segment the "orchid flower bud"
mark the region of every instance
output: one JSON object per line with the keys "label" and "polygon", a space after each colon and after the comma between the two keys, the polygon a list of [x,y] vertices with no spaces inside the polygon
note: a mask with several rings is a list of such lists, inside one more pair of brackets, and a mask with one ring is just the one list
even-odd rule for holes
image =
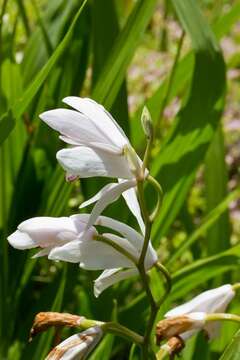
{"label": "orchid flower bud", "polygon": [[169,339],[172,337],[178,336],[180,334],[185,333],[189,331],[197,329],[197,330],[201,329],[205,326],[206,318],[206,314],[202,312],[198,312],[200,313],[194,313],[173,317],[171,317],[158,322],[156,329],[156,333],[157,343],[158,345],[164,339]]}
{"label": "orchid flower bud", "polygon": [[[194,313],[203,313],[207,314],[218,313],[224,313],[228,305],[235,295],[235,292],[231,284],[227,284],[220,287],[210,290],[208,290],[197,296],[188,302],[173,309],[167,312],[164,316],[168,319],[173,319],[177,317],[182,317]],[[203,328],[207,333],[210,339],[214,338],[219,334],[220,324],[217,320],[216,322],[210,322],[205,324]],[[188,329],[182,329],[182,332],[179,333],[184,340],[196,333],[196,330],[192,331],[184,331]]]}
{"label": "orchid flower bud", "polygon": [[153,138],[153,127],[151,115],[147,107],[145,106],[144,106],[141,117],[141,121],[144,132],[147,138],[150,140]]}

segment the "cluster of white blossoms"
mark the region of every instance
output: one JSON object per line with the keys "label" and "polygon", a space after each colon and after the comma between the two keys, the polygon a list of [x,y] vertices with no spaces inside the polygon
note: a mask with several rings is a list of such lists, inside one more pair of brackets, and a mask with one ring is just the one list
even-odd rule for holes
{"label": "cluster of white blossoms", "polygon": [[[149,177],[149,173],[141,159],[137,155],[123,131],[109,113],[100,105],[90,99],[75,97],[67,97],[62,101],[74,109],[55,109],[41,114],[40,118],[52,128],[60,133],[60,139],[67,143],[70,147],[58,151],[56,156],[58,161],[66,172],[66,180],[71,181],[77,178],[100,177],[114,178],[118,181],[105,185],[95,196],[81,204],[81,208],[95,203],[90,214],[78,214],[67,217],[37,217],[26,220],[20,224],[15,232],[8,237],[9,244],[20,250],[35,248],[41,249],[33,257],[48,256],[50,260],[78,263],[81,268],[88,270],[104,270],[94,283],[94,293],[96,297],[108,287],[122,280],[138,274],[140,263],[147,273],[158,261],[157,253],[153,248],[150,240],[145,244],[145,227],[136,193],[136,185]],[[214,321],[220,319],[235,294],[235,286],[225,285],[215,289],[206,291],[190,301],[166,313],[165,318],[157,324],[157,341],[176,339],[186,340],[200,330],[204,330],[210,339],[218,334],[219,326],[219,321]],[[96,323],[96,327],[91,325],[87,330],[70,337],[55,347],[48,356],[47,360],[60,359],[64,360],[81,359],[85,358],[101,339],[103,334],[102,326]],[[109,217],[100,215],[107,206],[118,199],[122,194],[127,205],[139,224],[139,232],[125,224]],[[171,348],[167,342],[160,351],[164,349],[171,353]],[[215,319],[212,314],[218,314]],[[142,254],[146,255],[143,260]]]}
{"label": "cluster of white blossoms", "polygon": [[165,319],[158,322],[156,329],[157,344],[160,344],[162,340],[170,340],[160,347],[160,354],[162,351],[172,355],[181,350],[184,345],[184,342],[200,331],[204,331],[208,339],[211,340],[219,336],[219,333],[221,325],[221,320],[231,320],[231,314],[225,314],[227,308],[229,304],[234,297],[236,293],[234,285],[227,284],[217,288],[205,291],[188,302],[181,305],[169,311],[165,315]]}
{"label": "cluster of white blossoms", "polygon": [[[136,265],[139,259],[143,245],[145,228],[136,194],[136,185],[138,180],[142,180],[148,175],[148,171],[142,168],[143,163],[134,150],[123,131],[104,107],[89,98],[67,97],[63,101],[74,109],[56,109],[41,113],[40,118],[51,127],[60,133],[60,139],[71,146],[56,153],[57,160],[66,172],[67,181],[77,178],[85,178],[98,176],[116,178],[117,182],[107,184],[91,199],[81,204],[81,208],[95,203],[90,214],[79,214],[68,217],[55,218],[51,217],[40,217],[32,218],[21,223],[16,231],[7,238],[12,247],[23,250],[37,247],[42,249],[35,255],[36,257],[47,255],[50,260],[61,260],[79,264],[83,268],[89,270],[104,270],[100,276],[95,280],[94,292],[97,297],[103,290],[121,280],[125,279],[138,273]],[[120,222],[108,217],[101,216],[101,214],[108,205],[118,199],[122,194],[129,208],[138,221],[141,233]],[[150,242],[149,243],[144,265],[147,272],[157,261],[157,255]],[[97,225],[110,229],[109,233],[98,234]],[[111,229],[119,235],[111,233]]]}

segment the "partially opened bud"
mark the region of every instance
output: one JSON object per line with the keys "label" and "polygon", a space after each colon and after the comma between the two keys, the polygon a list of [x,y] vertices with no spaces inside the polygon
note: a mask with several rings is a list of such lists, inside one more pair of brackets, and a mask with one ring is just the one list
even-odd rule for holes
{"label": "partially opened bud", "polygon": [[141,121],[143,129],[145,134],[148,139],[152,139],[153,137],[153,128],[152,119],[149,111],[147,107],[145,106],[144,106],[141,117]]}
{"label": "partially opened bud", "polygon": [[169,339],[172,337],[177,336],[188,331],[199,329],[201,329],[204,327],[206,319],[206,314],[201,312],[199,313],[195,313],[179,316],[168,318],[158,322],[156,329],[156,334],[157,344],[161,344],[159,343],[164,339]]}
{"label": "partially opened bud", "polygon": [[103,333],[101,328],[99,326],[95,326],[84,331],[78,334],[76,334],[68,338],[55,347],[49,354],[45,360],[73,360],[79,359],[77,360],[85,359],[89,353],[93,350],[102,337]]}
{"label": "partially opened bud", "polygon": [[[195,297],[191,300],[167,312],[165,315],[168,319],[189,315],[193,313],[197,313],[202,312],[206,314],[217,313],[224,313],[228,305],[235,295],[235,291],[233,285],[227,284],[217,288],[206,291]],[[209,339],[216,337],[219,333],[220,324],[217,320],[213,323],[207,323],[204,327],[204,329],[208,335]],[[182,332],[181,337],[185,340],[197,332],[195,331],[191,331],[187,332]]]}

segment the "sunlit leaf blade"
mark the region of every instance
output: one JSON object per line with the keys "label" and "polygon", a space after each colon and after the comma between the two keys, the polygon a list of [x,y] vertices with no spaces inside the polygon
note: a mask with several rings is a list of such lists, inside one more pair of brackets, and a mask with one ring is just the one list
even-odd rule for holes
{"label": "sunlit leaf blade", "polygon": [[165,195],[163,202],[161,213],[154,227],[154,237],[159,239],[166,233],[176,216],[181,207],[189,189],[194,179],[196,172],[204,157],[219,121],[222,109],[225,90],[225,65],[219,48],[211,30],[202,15],[195,1],[177,1],[173,1],[178,16],[182,24],[192,41],[192,45],[195,53],[195,64],[192,82],[188,100],[178,114],[178,119],[173,129],[167,138],[159,154],[153,164],[152,173],[157,177],[161,184]]}
{"label": "sunlit leaf blade", "polygon": [[[227,193],[227,187],[228,179],[225,158],[225,151],[223,133],[221,124],[218,128],[207,153],[205,164],[205,173],[206,199],[207,211],[209,212],[224,199]],[[215,226],[210,227],[207,233],[207,246],[209,255],[214,254],[228,248],[230,244],[230,228],[228,207],[225,212],[221,215],[214,225]]]}
{"label": "sunlit leaf blade", "polygon": [[22,115],[33,98],[47,77],[53,67],[59,59],[68,45],[72,37],[75,25],[87,1],[88,0],[84,0],[82,4],[74,18],[67,32],[62,40],[52,55],[36,77],[26,90],[22,96],[16,103],[12,110],[16,118]]}
{"label": "sunlit leaf blade", "polygon": [[[110,0],[105,1],[104,8],[99,1],[95,0],[93,3],[93,33],[94,37],[93,60],[93,88],[97,84],[99,76],[101,76],[101,72],[104,71],[104,66],[106,66],[106,60],[112,56],[112,50],[118,38],[119,32],[119,27],[115,3]],[[125,132],[125,133],[129,135],[128,113],[127,94],[126,82],[123,76],[122,80],[123,82],[116,94],[116,98],[111,107],[111,112]]]}
{"label": "sunlit leaf blade", "polygon": [[179,256],[191,246],[199,237],[204,235],[207,230],[213,225],[226,210],[231,202],[240,197],[240,191],[238,187],[236,190],[231,193],[215,208],[210,212],[202,222],[200,226],[190,235],[184,243],[180,245],[172,255],[171,253],[170,259],[168,263],[168,265],[173,264]]}
{"label": "sunlit leaf blade", "polygon": [[[52,346],[52,342],[54,337],[54,329],[51,329],[50,333],[46,332],[43,334],[41,336],[36,349],[33,356],[33,360],[44,359],[50,350]],[[66,266],[65,266],[61,277],[61,281],[59,282],[59,286],[55,297],[52,299],[53,301],[52,305],[51,310],[52,311],[60,312],[62,307],[64,295],[64,292],[66,284],[67,270]]]}
{"label": "sunlit leaf blade", "polygon": [[181,298],[181,297],[186,295],[190,291],[210,279],[212,279],[216,276],[230,271],[235,269],[239,269],[240,265],[240,246],[236,246],[230,249],[213,256],[203,259],[197,261],[190,265],[185,267],[181,270],[178,271],[173,274],[173,290],[171,294],[171,299]]}
{"label": "sunlit leaf blade", "polygon": [[13,117],[10,111],[9,112],[2,115],[0,119],[0,144],[2,144],[9,135],[14,127],[15,126],[15,122]]}
{"label": "sunlit leaf blade", "polygon": [[234,336],[231,342],[226,349],[220,358],[220,360],[238,360],[240,357],[240,331],[238,331]]}
{"label": "sunlit leaf blade", "polygon": [[[172,99],[182,93],[182,92],[186,87],[191,78],[194,66],[194,56],[193,51],[190,51],[178,62],[169,95],[167,104],[171,102]],[[217,39],[220,39],[229,32],[234,25],[236,21],[240,15],[240,8],[239,4],[234,4],[229,10],[228,12],[223,14],[223,16],[213,23],[212,27]],[[168,72],[160,85],[150,98],[146,102],[147,106],[151,111],[152,118],[155,123],[158,121],[163,101],[165,95],[169,80],[169,76]],[[137,148],[141,147],[141,144],[144,138],[139,119],[140,119],[142,109],[144,104],[142,104],[135,113],[130,123],[133,130],[132,133],[132,142]]]}
{"label": "sunlit leaf blade", "polygon": [[137,2],[129,17],[128,21],[119,35],[109,57],[106,62],[104,67],[92,92],[92,97],[99,102],[104,104],[108,109],[112,106],[119,89],[123,81],[128,65],[132,58],[137,45],[138,45],[144,31],[149,22],[156,4],[156,0],[143,0]]}

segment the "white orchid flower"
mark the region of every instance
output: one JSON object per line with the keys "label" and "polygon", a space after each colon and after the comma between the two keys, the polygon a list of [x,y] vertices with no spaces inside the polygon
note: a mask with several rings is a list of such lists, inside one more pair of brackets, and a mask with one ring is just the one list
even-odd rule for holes
{"label": "white orchid flower", "polygon": [[[186,315],[191,318],[193,314],[197,313],[201,314],[198,320],[204,320],[204,319],[205,315],[215,313],[224,313],[228,305],[235,295],[235,292],[231,284],[227,284],[220,287],[206,291],[197,296],[188,302],[177,307],[167,312],[164,316],[169,319]],[[206,323],[203,321],[201,326],[198,325],[201,323],[196,323],[196,327],[199,327],[207,332],[210,339],[218,336],[220,327],[220,322],[216,321]],[[183,340],[185,340],[196,333],[199,330],[191,330],[180,334]]]}
{"label": "white orchid flower", "polygon": [[[144,240],[143,236],[127,225],[108,217],[101,216],[95,221],[95,225],[106,227],[111,229],[119,234],[106,233],[100,234],[112,244],[104,243],[97,238],[98,234],[97,230],[92,225],[86,232],[86,225],[89,221],[91,215],[87,214],[79,214],[68,217],[53,218],[51,217],[38,217],[27,220],[21,223],[16,231],[8,237],[8,241],[13,247],[23,250],[38,247],[43,249],[34,256],[37,257],[47,255],[50,260],[60,260],[79,264],[83,268],[87,270],[104,270],[102,274],[95,280],[94,289],[95,296],[99,296],[102,291],[112,285],[122,280],[138,274],[136,264],[140,256]],[[157,261],[157,255],[150,241],[145,259],[145,267],[148,271]],[[121,254],[113,245],[115,244],[123,250]],[[125,256],[124,251],[128,253],[130,257]]]}
{"label": "white orchid flower", "polygon": [[[137,179],[143,176],[142,171],[142,162],[132,147],[127,137],[121,128],[103,106],[90,99],[71,96],[63,99],[63,102],[71,106],[74,110],[60,108],[41,113],[40,118],[52,128],[60,133],[60,138],[66,143],[71,145],[71,147],[57,152],[57,159],[67,174],[67,179],[84,178],[99,176],[117,178],[119,182],[106,185],[96,196],[81,205],[83,207],[97,201],[97,205],[93,209],[92,216],[89,220],[88,228],[94,224],[97,214],[103,211],[106,206],[116,200],[122,194],[138,222],[143,233],[144,227],[138,202],[136,196],[135,190]],[[148,174],[147,169],[144,175]]]}
{"label": "white orchid flower", "polygon": [[45,360],[77,360],[86,359],[90,352],[95,348],[97,344],[101,339],[103,335],[102,329],[98,326],[94,326],[78,334],[73,335],[68,338],[55,347],[48,355]]}

